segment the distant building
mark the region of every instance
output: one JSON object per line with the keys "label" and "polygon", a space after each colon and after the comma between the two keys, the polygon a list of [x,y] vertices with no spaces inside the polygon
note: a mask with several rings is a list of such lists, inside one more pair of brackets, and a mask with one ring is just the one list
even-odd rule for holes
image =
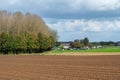
{"label": "distant building", "polygon": [[70,49],[71,45],[72,42],[60,42],[60,46],[61,45],[63,49]]}
{"label": "distant building", "polygon": [[102,48],[102,46],[100,45],[95,46],[91,47],[94,49],[98,48]]}
{"label": "distant building", "polygon": [[84,47],[77,49],[80,50],[87,50],[91,49],[87,46],[84,46]]}
{"label": "distant building", "polygon": [[120,46],[120,42],[118,42],[117,41],[116,46]]}
{"label": "distant building", "polygon": [[70,44],[69,43],[60,44],[63,46],[63,49],[69,49],[70,48]]}

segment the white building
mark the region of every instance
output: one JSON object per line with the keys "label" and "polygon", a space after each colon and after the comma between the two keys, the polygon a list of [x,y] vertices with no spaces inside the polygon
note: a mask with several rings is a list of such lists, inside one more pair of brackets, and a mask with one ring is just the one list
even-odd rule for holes
{"label": "white building", "polygon": [[68,43],[64,43],[63,45],[62,43],[63,49],[69,49],[70,48],[70,44]]}

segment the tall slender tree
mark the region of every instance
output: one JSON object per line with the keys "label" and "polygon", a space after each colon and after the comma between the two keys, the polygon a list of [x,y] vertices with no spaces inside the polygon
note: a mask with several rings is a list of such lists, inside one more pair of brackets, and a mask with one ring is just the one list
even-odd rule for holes
{"label": "tall slender tree", "polygon": [[55,43],[57,39],[57,35],[56,31],[51,30],[45,23],[42,19],[42,18],[37,15],[32,15],[34,14],[26,13],[24,16],[20,11],[13,13],[9,13],[6,11],[0,11],[0,52],[3,53],[17,53],[24,52],[22,53],[26,52],[30,53],[35,52],[39,52],[49,50],[53,47],[54,47]]}

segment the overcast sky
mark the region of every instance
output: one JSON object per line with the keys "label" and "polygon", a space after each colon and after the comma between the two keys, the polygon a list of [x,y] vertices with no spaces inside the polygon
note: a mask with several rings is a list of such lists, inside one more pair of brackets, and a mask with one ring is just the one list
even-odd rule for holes
{"label": "overcast sky", "polygon": [[39,15],[40,16],[44,19],[47,25],[58,32],[59,39],[57,40],[62,41],[71,41],[75,39],[81,39],[85,37],[87,37],[91,40],[89,41],[120,41],[120,35],[119,37],[120,29],[120,0],[0,0],[0,10],[6,10],[10,12],[13,12],[20,11],[24,13],[28,12]]}

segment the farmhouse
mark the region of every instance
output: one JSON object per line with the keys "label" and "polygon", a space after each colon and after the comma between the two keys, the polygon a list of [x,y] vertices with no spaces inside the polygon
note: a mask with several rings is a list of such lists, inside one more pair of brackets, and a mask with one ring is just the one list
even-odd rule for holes
{"label": "farmhouse", "polygon": [[71,45],[71,42],[62,42],[61,44],[64,50],[65,49],[70,49]]}
{"label": "farmhouse", "polygon": [[103,48],[102,47],[101,45],[96,45],[98,46],[92,46],[93,49],[99,48]]}
{"label": "farmhouse", "polygon": [[70,48],[70,44],[68,43],[64,43],[63,45],[62,43],[63,49],[69,49]]}
{"label": "farmhouse", "polygon": [[[61,46],[60,48],[62,49],[70,49],[72,42],[57,42],[57,43],[56,47]],[[61,47],[62,47],[63,48],[61,48]]]}

